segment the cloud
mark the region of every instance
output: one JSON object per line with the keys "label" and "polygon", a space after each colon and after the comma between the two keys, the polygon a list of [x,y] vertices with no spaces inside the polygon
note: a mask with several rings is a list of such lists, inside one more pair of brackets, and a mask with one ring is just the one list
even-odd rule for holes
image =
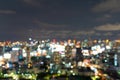
{"label": "cloud", "polygon": [[113,12],[120,12],[120,0],[103,0],[103,1],[92,8],[93,11],[96,12],[104,12],[108,11]]}
{"label": "cloud", "polygon": [[111,36],[115,33],[109,32],[101,32],[103,33],[99,32],[96,31],[94,35],[95,36]]}
{"label": "cloud", "polygon": [[53,28],[59,30],[65,28],[66,28],[70,25],[62,24],[54,24],[50,23],[42,22],[38,20],[36,20],[32,22],[40,27],[38,28],[44,29],[48,29],[46,30],[53,29]]}
{"label": "cloud", "polygon": [[91,35],[95,33],[95,31],[76,31],[72,33],[75,35]]}
{"label": "cloud", "polygon": [[27,4],[35,7],[39,7],[42,6],[42,7],[49,3],[51,3],[53,0],[48,1],[50,0],[20,0],[23,2]]}
{"label": "cloud", "polygon": [[108,32],[102,35],[106,36],[112,36],[114,34],[112,32]]}
{"label": "cloud", "polygon": [[96,32],[95,35],[97,36],[101,36],[102,34],[103,33]]}
{"label": "cloud", "polygon": [[104,25],[98,26],[94,28],[95,30],[104,31],[116,31],[120,30],[120,24],[106,24]]}
{"label": "cloud", "polygon": [[10,10],[0,10],[0,14],[16,14],[16,11]]}
{"label": "cloud", "polygon": [[97,18],[96,21],[107,21],[111,19],[112,17],[112,15],[108,14],[104,14],[106,15],[103,15]]}
{"label": "cloud", "polygon": [[23,2],[29,5],[36,6],[40,6],[41,5],[39,1],[35,0],[22,0]]}

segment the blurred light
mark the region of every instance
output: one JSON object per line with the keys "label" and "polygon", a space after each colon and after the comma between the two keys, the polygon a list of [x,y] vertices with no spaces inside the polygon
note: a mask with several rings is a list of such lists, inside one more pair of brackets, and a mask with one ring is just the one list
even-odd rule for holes
{"label": "blurred light", "polygon": [[32,75],[29,75],[29,79],[33,78],[32,77]]}
{"label": "blurred light", "polygon": [[3,56],[0,56],[0,61],[3,60]]}
{"label": "blurred light", "polygon": [[75,75],[75,73],[71,74],[74,75]]}
{"label": "blurred light", "polygon": [[73,73],[73,70],[69,71],[72,73]]}
{"label": "blurred light", "polygon": [[61,62],[64,64],[65,64],[65,62]]}
{"label": "blurred light", "polygon": [[106,42],[107,44],[109,41],[109,39],[107,39]]}
{"label": "blurred light", "polygon": [[4,53],[4,55],[3,55],[5,59],[10,59],[11,58],[11,54],[9,53]]}
{"label": "blurred light", "polygon": [[27,57],[27,53],[23,53],[23,57]]}
{"label": "blurred light", "polygon": [[95,43],[97,43],[97,40],[92,41]]}
{"label": "blurred light", "polygon": [[52,56],[47,55],[46,58],[50,58]]}
{"label": "blurred light", "polygon": [[61,73],[60,69],[58,72],[59,73]]}
{"label": "blurred light", "polygon": [[111,49],[111,47],[107,45],[106,48],[107,49]]}
{"label": "blurred light", "polygon": [[73,68],[73,66],[70,67]]}
{"label": "blurred light", "polygon": [[32,38],[29,38],[29,40],[32,40]]}
{"label": "blurred light", "polygon": [[17,48],[12,48],[13,51],[16,51],[20,49],[20,48],[15,47]]}

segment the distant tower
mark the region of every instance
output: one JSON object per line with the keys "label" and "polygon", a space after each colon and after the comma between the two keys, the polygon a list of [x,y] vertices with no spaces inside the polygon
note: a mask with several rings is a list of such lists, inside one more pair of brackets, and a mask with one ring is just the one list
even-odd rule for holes
{"label": "distant tower", "polygon": [[22,49],[19,49],[18,52],[18,61],[21,61],[19,62],[23,61],[23,54]]}
{"label": "distant tower", "polygon": [[61,57],[59,53],[60,52],[54,52],[53,55],[53,62],[56,64],[60,64],[61,62]]}
{"label": "distant tower", "polygon": [[27,63],[31,62],[30,50],[30,47],[27,47],[26,50],[27,55],[26,59]]}
{"label": "distant tower", "polygon": [[116,53],[114,56],[114,66],[118,66],[118,64],[117,57],[118,57]]}
{"label": "distant tower", "polygon": [[72,48],[69,44],[65,46],[65,53],[66,57],[71,57],[72,49]]}

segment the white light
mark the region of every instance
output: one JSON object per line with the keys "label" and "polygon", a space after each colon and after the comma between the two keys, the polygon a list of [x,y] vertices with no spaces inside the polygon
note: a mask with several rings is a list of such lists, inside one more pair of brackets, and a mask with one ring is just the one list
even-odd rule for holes
{"label": "white light", "polygon": [[75,75],[75,73],[71,74],[74,75]]}
{"label": "white light", "polygon": [[111,47],[107,45],[106,48],[107,49],[111,49]]}
{"label": "white light", "polygon": [[29,40],[32,40],[32,38],[29,38]]}
{"label": "white light", "polygon": [[69,71],[72,73],[73,73],[73,70]]}
{"label": "white light", "polygon": [[29,75],[29,79],[33,78],[32,77],[32,75]]}
{"label": "white light", "polygon": [[47,55],[46,58],[50,58],[52,56]]}
{"label": "white light", "polygon": [[62,63],[65,64],[65,62]]}
{"label": "white light", "polygon": [[61,73],[60,69],[58,72],[59,73]]}
{"label": "white light", "polygon": [[10,59],[11,58],[11,54],[10,53],[6,53],[3,55],[5,59]]}
{"label": "white light", "polygon": [[0,61],[3,60],[3,56],[0,56]]}
{"label": "white light", "polygon": [[19,50],[21,48],[12,48],[13,51]]}
{"label": "white light", "polygon": [[73,68],[73,66],[70,67]]}
{"label": "white light", "polygon": [[27,53],[23,53],[23,57],[27,57]]}
{"label": "white light", "polygon": [[97,55],[99,53],[96,51],[92,51],[93,56],[94,55]]}

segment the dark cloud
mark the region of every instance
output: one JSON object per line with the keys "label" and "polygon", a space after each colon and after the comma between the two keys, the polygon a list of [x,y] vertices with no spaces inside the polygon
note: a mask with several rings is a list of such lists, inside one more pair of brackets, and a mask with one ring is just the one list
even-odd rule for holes
{"label": "dark cloud", "polygon": [[[29,37],[34,37],[38,39],[42,38],[46,39],[44,38],[73,38],[71,37],[81,38],[80,36],[85,37],[83,38],[90,36],[97,36],[101,37],[108,36],[112,36],[115,34],[112,32],[117,31],[119,31],[119,25],[120,21],[119,17],[119,10],[120,6],[119,5],[120,1],[118,0],[76,0],[78,1],[70,0],[1,0],[0,3],[0,33],[1,33],[0,37],[3,36],[4,36],[4,40],[9,34],[9,39],[11,36],[11,39],[26,39]],[[103,34],[108,33],[105,35]]]}
{"label": "dark cloud", "polygon": [[36,6],[40,6],[40,2],[36,0],[20,0],[29,5]]}
{"label": "dark cloud", "polygon": [[110,14],[104,14],[106,15],[102,15],[95,20],[98,21],[103,21],[101,22],[109,21],[112,17],[112,15]]}
{"label": "dark cloud", "polygon": [[16,14],[16,11],[10,10],[0,10],[0,14]]}
{"label": "dark cloud", "polygon": [[95,27],[96,30],[103,31],[119,31],[120,29],[120,24],[107,24],[103,25]]}
{"label": "dark cloud", "polygon": [[38,28],[42,29],[51,30],[55,29],[53,30],[60,30],[69,29],[70,25],[62,24],[57,24],[53,23],[55,24],[42,22],[38,20],[34,20],[36,21],[32,22],[38,26]]}
{"label": "dark cloud", "polygon": [[93,11],[98,12],[104,12],[108,11],[111,12],[120,12],[120,8],[119,10],[120,6],[119,3],[120,5],[120,0],[103,0],[102,2],[97,4],[93,9]]}

